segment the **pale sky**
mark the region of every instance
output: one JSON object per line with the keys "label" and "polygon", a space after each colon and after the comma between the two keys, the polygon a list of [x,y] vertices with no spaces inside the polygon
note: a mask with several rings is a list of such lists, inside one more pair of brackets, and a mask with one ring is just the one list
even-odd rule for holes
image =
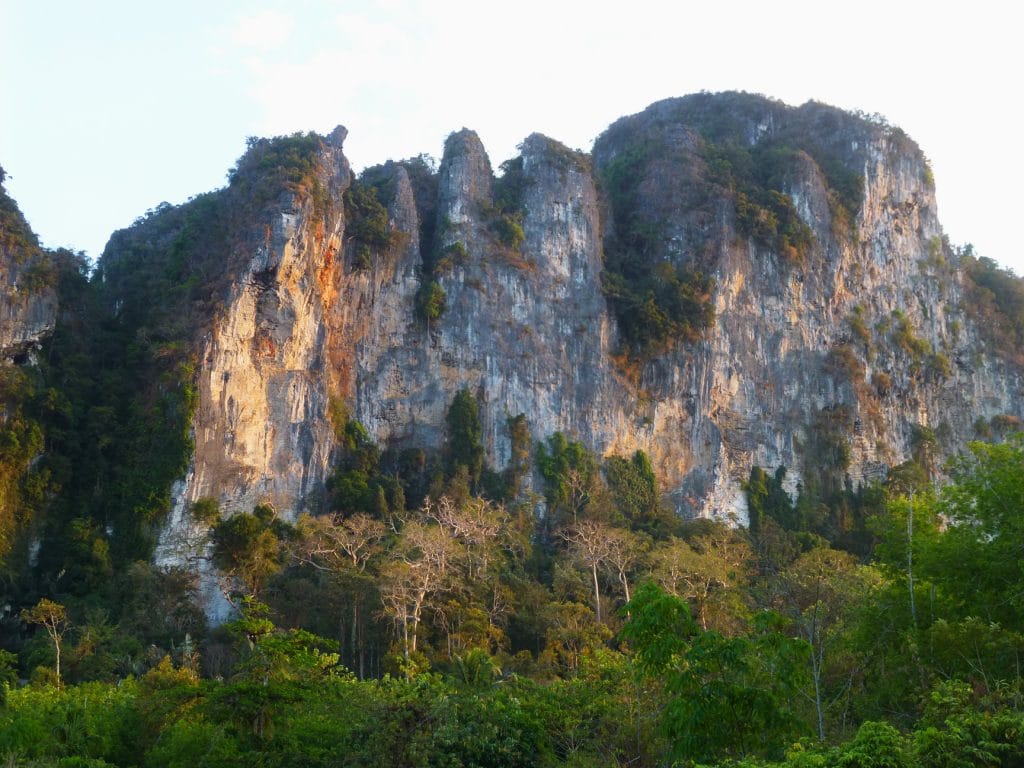
{"label": "pale sky", "polygon": [[326,133],[339,123],[350,129],[345,152],[355,168],[424,153],[439,157],[446,134],[465,126],[478,131],[496,168],[534,130],[586,151],[612,121],[664,98],[700,91],[742,90],[764,94],[797,105],[809,99],[883,115],[915,139],[933,163],[944,230],[955,244],[974,243],[976,250],[1024,274],[1024,254],[1017,237],[1024,155],[1018,147],[1024,51],[1012,2],[937,3],[885,1],[619,2],[388,0],[376,3],[315,0],[280,2],[0,0],[0,163],[10,176],[7,186],[45,244],[100,254],[109,234],[164,200],[175,203],[220,186],[250,137],[314,130]]}

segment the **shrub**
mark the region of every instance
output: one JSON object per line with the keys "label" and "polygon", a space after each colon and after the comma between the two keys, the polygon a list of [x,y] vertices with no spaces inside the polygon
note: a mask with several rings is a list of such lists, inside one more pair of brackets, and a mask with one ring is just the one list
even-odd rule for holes
{"label": "shrub", "polygon": [[891,312],[894,323],[892,328],[891,339],[894,344],[908,355],[914,363],[919,364],[932,354],[932,348],[928,341],[917,336],[910,321],[902,311],[898,309]]}
{"label": "shrub", "polygon": [[416,300],[417,313],[428,325],[432,321],[438,320],[443,314],[446,308],[446,292],[436,280],[429,280],[421,284]]}
{"label": "shrub", "polygon": [[877,371],[872,374],[872,384],[878,396],[883,397],[890,393],[892,384],[891,375],[881,371]]}
{"label": "shrub", "polygon": [[831,348],[825,359],[825,370],[836,376],[841,376],[852,382],[856,382],[863,379],[865,371],[864,365],[853,350],[849,344],[840,344]]}
{"label": "shrub", "polygon": [[525,240],[525,234],[522,225],[522,218],[520,214],[501,213],[494,221],[492,227],[501,243],[510,248],[517,250],[522,246]]}
{"label": "shrub", "polygon": [[928,355],[927,366],[928,370],[940,378],[946,378],[950,376],[952,372],[951,366],[947,356],[941,352],[936,352]]}
{"label": "shrub", "polygon": [[372,258],[382,250],[389,248],[393,241],[392,235],[389,231],[387,210],[379,200],[376,188],[364,186],[358,182],[354,182],[343,195],[346,218],[346,234],[353,242],[353,269],[362,270],[369,268],[372,262]]}
{"label": "shrub", "polygon": [[871,333],[865,322],[863,306],[858,304],[853,309],[847,320],[851,330],[855,338],[866,346],[870,346],[872,339]]}

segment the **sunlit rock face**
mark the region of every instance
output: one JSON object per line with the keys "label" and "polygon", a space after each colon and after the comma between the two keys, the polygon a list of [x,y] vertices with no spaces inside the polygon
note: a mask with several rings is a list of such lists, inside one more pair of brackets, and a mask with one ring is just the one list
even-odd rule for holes
{"label": "sunlit rock face", "polygon": [[[286,516],[320,509],[334,450],[330,403],[343,403],[382,446],[437,448],[443,443],[445,412],[455,392],[467,388],[480,403],[488,461],[499,470],[510,460],[508,418],[525,413],[535,441],[560,430],[603,456],[645,450],[659,476],[667,501],[679,514],[746,518],[742,484],[753,466],[786,467],[793,491],[810,465],[834,459],[817,455],[823,444],[842,453],[840,471],[857,484],[908,458],[915,428],[930,427],[946,454],[974,436],[974,421],[1004,415],[1023,417],[1020,373],[987,353],[963,306],[963,276],[943,254],[931,176],[921,151],[898,130],[817,104],[794,108],[757,97],[725,93],[663,101],[608,128],[587,156],[534,133],[522,145],[517,205],[522,237],[503,238],[497,197],[501,187],[479,138],[467,129],[451,135],[428,187],[413,182],[408,165],[390,163],[379,171],[394,244],[357,269],[349,247],[342,195],[352,181],[340,129],[322,142],[316,173],[331,202],[325,215],[308,195],[285,195],[247,221],[228,261],[244,265],[216,314],[196,338],[200,403],[194,419],[193,466],[175,489],[175,508],[159,554],[168,563],[188,531],[187,505],[202,496],[218,498],[224,515],[267,501]],[[688,266],[714,278],[715,324],[698,339],[669,344],[641,358],[624,355],[620,322],[604,294],[602,273],[626,213],[610,185],[624,158],[630,159],[631,214],[654,232],[642,257],[651,269]],[[739,164],[748,154],[756,165],[751,175],[784,197],[809,236],[800,250],[752,232],[721,163]],[[446,312],[429,324],[416,313],[417,294],[429,268],[446,294]]]}

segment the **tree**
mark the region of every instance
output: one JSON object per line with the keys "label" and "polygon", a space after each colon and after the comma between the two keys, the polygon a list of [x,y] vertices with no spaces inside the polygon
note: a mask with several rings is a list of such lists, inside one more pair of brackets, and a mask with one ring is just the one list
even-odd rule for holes
{"label": "tree", "polygon": [[[715,623],[713,608],[729,596],[735,596],[737,588],[746,582],[752,554],[748,545],[736,532],[716,524],[709,532],[695,537],[692,545],[674,537],[656,546],[651,556],[652,576],[670,594],[687,599],[694,606],[701,629],[705,631]],[[728,615],[718,615],[718,628],[725,629]]]}
{"label": "tree", "polygon": [[748,506],[749,528],[753,536],[758,534],[766,518],[771,518],[787,530],[798,530],[802,528],[801,521],[795,519],[795,511],[791,500],[784,488],[786,470],[785,466],[780,466],[773,476],[760,466],[753,466],[748,480],[744,485]]}
{"label": "tree", "polygon": [[420,623],[431,600],[448,586],[452,568],[462,554],[461,548],[440,526],[411,521],[403,527],[398,544],[393,551],[392,560],[382,570],[381,590],[385,613],[395,621],[402,633],[403,655],[407,661],[417,650]]}
{"label": "tree", "polygon": [[258,596],[270,577],[280,572],[283,566],[281,555],[281,538],[290,534],[290,527],[276,520],[273,509],[265,505],[258,505],[253,514],[241,513],[220,522],[212,529],[213,563],[227,575],[234,578],[244,587],[247,596],[254,598]]}
{"label": "tree", "polygon": [[665,536],[679,521],[661,505],[658,483],[649,459],[643,451],[637,450],[629,460],[619,456],[611,456],[604,461],[604,474],[613,497],[616,509],[626,520],[631,528],[656,536]]}
{"label": "tree", "polygon": [[803,729],[793,704],[803,676],[804,643],[784,636],[778,616],[769,612],[758,616],[753,634],[731,638],[698,629],[683,601],[667,594],[651,582],[640,587],[627,607],[630,617],[621,633],[635,653],[638,667],[645,676],[663,680],[668,698],[662,713],[662,726],[670,740],[672,758],[705,763],[750,756],[780,757],[783,750]]}
{"label": "tree", "polygon": [[951,464],[953,483],[944,488],[938,503],[938,510],[950,523],[931,553],[922,552],[921,567],[932,579],[939,581],[958,602],[962,613],[1001,623],[1006,628],[1024,630],[1024,574],[1020,567],[1024,532],[1024,433],[1019,433],[1002,444],[970,443],[968,452]]}
{"label": "tree", "polygon": [[491,551],[499,534],[504,528],[507,521],[503,508],[495,506],[483,499],[471,497],[458,505],[447,496],[442,496],[436,503],[428,499],[424,504],[423,513],[426,517],[434,520],[455,539],[461,541],[465,548],[468,579],[472,581],[486,576],[489,563],[494,556]]}
{"label": "tree", "polygon": [[510,417],[507,421],[510,443],[510,458],[504,473],[505,489],[504,499],[510,503],[517,501],[521,493],[523,479],[529,474],[531,463],[532,439],[526,415],[521,413],[514,417]]}
{"label": "tree", "polygon": [[468,471],[472,491],[478,487],[484,463],[484,450],[481,443],[482,431],[477,403],[468,390],[464,389],[458,392],[453,399],[446,416],[447,436],[446,450],[449,475],[453,476],[459,466],[465,466]]}
{"label": "tree", "polygon": [[331,675],[338,663],[338,654],[323,651],[335,644],[300,629],[280,630],[269,620],[269,607],[250,598],[242,600],[240,616],[225,627],[235,637],[238,660],[228,683],[215,691],[212,703],[214,710],[221,709],[226,717],[241,725],[248,726],[255,737],[261,740],[271,735],[274,721],[278,713],[290,711],[302,698],[302,689],[318,685]]}
{"label": "tree", "polygon": [[440,284],[435,280],[431,279],[421,284],[416,297],[416,306],[418,314],[424,321],[429,331],[431,321],[436,321],[443,315],[447,307],[447,298],[446,293]]}
{"label": "tree", "polygon": [[[368,602],[375,591],[375,576],[366,572],[369,564],[383,552],[383,543],[388,533],[385,523],[363,513],[343,519],[340,515],[317,517],[303,514],[298,523],[298,537],[292,548],[292,555],[294,559],[329,575],[344,597],[338,613],[343,615],[346,601],[350,610],[350,619],[348,644],[351,664],[362,680],[366,672],[366,652],[364,635],[365,615],[369,611]],[[345,619],[339,616],[339,632],[344,652],[345,638]]]}
{"label": "tree", "polygon": [[68,628],[68,624],[65,606],[43,597],[34,607],[23,609],[20,616],[27,623],[42,626],[49,636],[54,646],[55,658],[55,674],[58,685],[61,681],[61,642]]}
{"label": "tree", "polygon": [[608,562],[612,550],[609,541],[611,526],[598,521],[588,520],[580,520],[575,524],[561,531],[560,536],[567,542],[570,554],[577,562],[588,570],[592,578],[596,618],[599,624],[602,620],[601,601],[598,571]]}
{"label": "tree", "polygon": [[589,502],[596,474],[596,460],[583,444],[577,441],[569,441],[563,433],[557,432],[548,438],[547,444],[538,443],[536,451],[536,463],[545,483],[545,497],[547,502],[546,523],[549,530],[556,528],[571,515],[573,523],[577,522],[579,516]]}
{"label": "tree", "polygon": [[388,533],[384,523],[365,514],[360,514],[344,519],[339,516],[314,517],[304,513],[298,524],[299,540],[293,552],[297,559],[318,568],[334,571],[349,569],[362,574],[371,559],[381,551],[381,543]]}
{"label": "tree", "polygon": [[831,648],[842,631],[848,612],[855,603],[869,592],[873,581],[871,570],[859,568],[851,555],[826,547],[818,547],[803,554],[782,573],[777,581],[782,610],[792,620],[800,635],[810,648],[809,659],[819,741],[826,739],[825,711],[825,677]]}
{"label": "tree", "polygon": [[607,553],[605,561],[623,589],[624,598],[627,603],[631,600],[629,577],[637,566],[641,562],[649,547],[649,539],[623,528],[609,528],[607,532]]}

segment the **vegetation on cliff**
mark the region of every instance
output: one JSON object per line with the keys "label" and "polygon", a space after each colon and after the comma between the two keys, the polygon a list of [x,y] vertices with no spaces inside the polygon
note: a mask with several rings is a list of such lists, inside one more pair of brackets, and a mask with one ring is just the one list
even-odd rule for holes
{"label": "vegetation on cliff", "polygon": [[17,204],[8,194],[4,186],[4,182],[7,177],[5,171],[0,166],[0,251],[11,255],[18,263],[38,254],[40,250],[38,238],[25,220]]}

